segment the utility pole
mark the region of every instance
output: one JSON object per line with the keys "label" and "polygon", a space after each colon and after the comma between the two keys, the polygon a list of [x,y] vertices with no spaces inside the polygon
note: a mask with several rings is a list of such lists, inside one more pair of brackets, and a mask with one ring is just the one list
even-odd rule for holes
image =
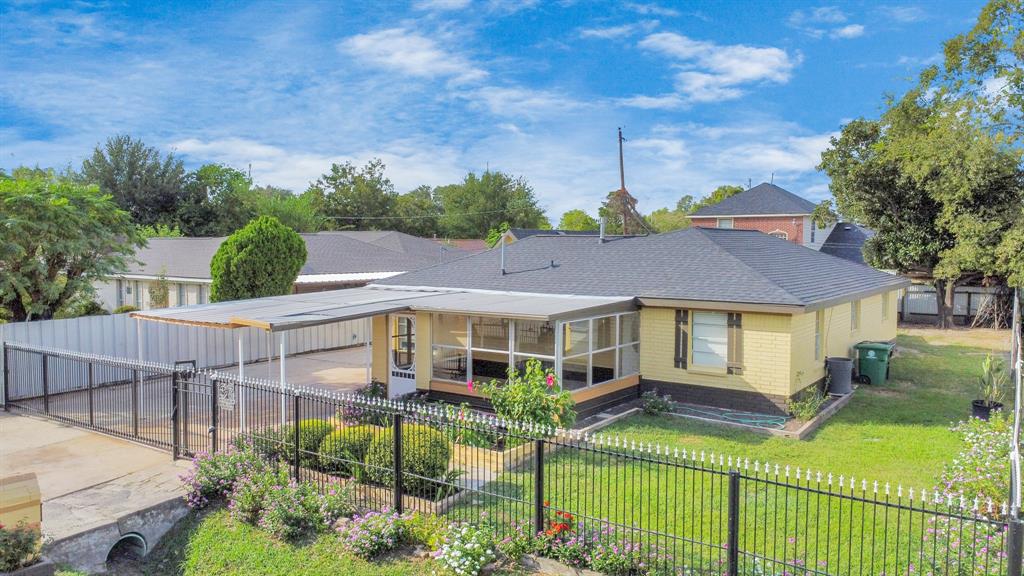
{"label": "utility pole", "polygon": [[622,128],[619,126],[618,131],[619,165],[620,171],[620,190],[625,191],[626,189],[624,175],[624,164],[623,143],[625,139],[622,134]]}

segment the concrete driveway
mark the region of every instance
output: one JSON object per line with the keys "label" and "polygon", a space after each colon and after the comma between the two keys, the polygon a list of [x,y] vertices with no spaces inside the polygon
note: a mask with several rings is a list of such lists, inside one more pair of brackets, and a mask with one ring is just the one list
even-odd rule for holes
{"label": "concrete driveway", "polygon": [[[364,346],[291,356],[285,358],[286,382],[295,386],[316,388],[332,391],[352,391],[367,384],[366,353]],[[276,358],[270,362],[259,362],[245,365],[245,376],[279,381],[279,362]],[[221,370],[226,372],[236,370],[228,367]]]}

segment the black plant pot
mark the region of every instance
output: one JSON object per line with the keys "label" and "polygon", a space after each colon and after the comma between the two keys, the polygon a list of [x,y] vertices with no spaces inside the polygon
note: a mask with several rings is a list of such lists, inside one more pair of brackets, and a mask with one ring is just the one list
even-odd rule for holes
{"label": "black plant pot", "polygon": [[992,412],[1003,408],[1003,404],[998,402],[990,404],[984,400],[974,400],[972,403],[972,417],[987,421],[988,421]]}

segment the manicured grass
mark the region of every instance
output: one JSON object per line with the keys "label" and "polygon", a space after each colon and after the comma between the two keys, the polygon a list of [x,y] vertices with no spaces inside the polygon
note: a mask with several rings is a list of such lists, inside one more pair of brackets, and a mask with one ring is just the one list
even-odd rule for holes
{"label": "manicured grass", "polygon": [[890,380],[884,386],[861,386],[852,401],[806,440],[796,441],[680,418],[636,416],[607,428],[606,432],[670,446],[719,453],[821,471],[918,488],[933,488],[945,464],[952,459],[960,447],[950,427],[970,415],[970,403],[976,394],[976,381],[984,354],[1002,343],[1002,350],[1008,349],[1008,332],[916,329],[903,329],[897,339],[899,354],[893,360]]}

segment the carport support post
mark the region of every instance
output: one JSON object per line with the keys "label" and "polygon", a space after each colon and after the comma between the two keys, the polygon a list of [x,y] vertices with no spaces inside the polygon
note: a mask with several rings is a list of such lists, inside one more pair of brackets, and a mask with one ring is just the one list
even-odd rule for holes
{"label": "carport support post", "polygon": [[372,356],[371,352],[372,330],[372,317],[368,317],[364,319],[364,358],[366,369],[366,384],[370,384],[372,380]]}
{"label": "carport support post", "polygon": [[286,332],[282,332],[280,335],[279,362],[280,371],[281,413],[281,425],[283,426],[286,422],[286,400],[285,396],[286,386],[286,382],[285,378],[286,372],[285,360],[286,352]]}
{"label": "carport support post", "polygon": [[242,431],[247,431],[246,420],[245,395],[245,390],[242,384],[244,377],[244,343],[243,334],[239,331],[238,342],[238,386],[237,386],[239,410],[239,423]]}

